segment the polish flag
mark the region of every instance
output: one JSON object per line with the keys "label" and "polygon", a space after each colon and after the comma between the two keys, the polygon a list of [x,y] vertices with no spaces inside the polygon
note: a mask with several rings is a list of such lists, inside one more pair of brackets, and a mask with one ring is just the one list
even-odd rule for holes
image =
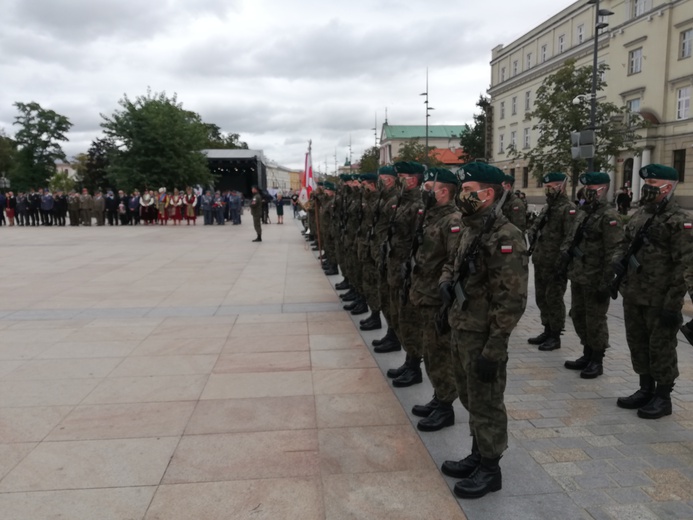
{"label": "polish flag", "polygon": [[309,141],[309,147],[305,157],[305,167],[301,181],[302,188],[299,197],[299,202],[306,204],[309,200],[311,194],[316,185],[313,177],[312,160],[312,141]]}

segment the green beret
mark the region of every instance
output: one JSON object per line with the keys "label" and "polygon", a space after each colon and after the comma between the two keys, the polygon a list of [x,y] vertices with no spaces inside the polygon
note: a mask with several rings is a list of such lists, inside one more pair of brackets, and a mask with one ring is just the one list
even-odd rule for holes
{"label": "green beret", "polygon": [[360,175],[358,174],[352,174],[350,175],[349,176],[349,180],[354,181],[360,181]]}
{"label": "green beret", "polygon": [[318,187],[322,187],[324,186],[324,182],[322,181],[318,181],[317,184]]}
{"label": "green beret", "polygon": [[446,168],[441,168],[435,167],[427,170],[424,174],[424,182],[429,182],[436,181],[442,183],[446,183],[450,184],[459,185],[459,180],[455,174]]}
{"label": "green beret", "polygon": [[342,182],[346,182],[351,179],[349,174],[339,174],[339,177]]}
{"label": "green beret", "polygon": [[373,182],[377,181],[377,175],[374,173],[364,173],[360,175],[360,180],[363,182]]}
{"label": "green beret", "polygon": [[591,185],[610,184],[610,178],[607,173],[599,172],[591,172],[583,174],[579,177],[579,182],[584,185]]}
{"label": "green beret", "polygon": [[508,183],[512,186],[514,185],[515,181],[515,177],[511,175],[505,175],[505,179],[504,182]]}
{"label": "green beret", "polygon": [[397,174],[423,174],[427,167],[417,162],[411,161],[402,161],[396,163],[393,165],[394,169]]}
{"label": "green beret", "polygon": [[562,182],[568,177],[563,173],[557,172],[553,172],[551,173],[545,174],[542,179],[543,184],[544,183],[557,182]]}
{"label": "green beret", "polygon": [[391,176],[395,176],[397,175],[393,167],[391,166],[383,166],[378,169],[378,174],[379,176],[386,175]]}
{"label": "green beret", "polygon": [[505,180],[505,174],[498,168],[483,162],[472,162],[466,164],[457,170],[456,174],[463,185],[466,182],[477,182],[486,184],[501,185]]}
{"label": "green beret", "polygon": [[336,191],[336,187],[334,183],[327,181],[328,182],[324,182],[323,185],[324,189],[332,191]]}
{"label": "green beret", "polygon": [[640,169],[639,174],[642,179],[655,179],[675,181],[675,182],[679,180],[679,176],[678,171],[671,167],[658,164],[650,164]]}

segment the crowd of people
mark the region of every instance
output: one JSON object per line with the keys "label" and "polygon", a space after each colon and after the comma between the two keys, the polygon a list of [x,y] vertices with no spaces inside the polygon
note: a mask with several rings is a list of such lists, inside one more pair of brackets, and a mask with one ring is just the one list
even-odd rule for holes
{"label": "crowd of people", "polygon": [[[458,479],[453,491],[461,498],[478,498],[502,488],[500,458],[508,446],[507,417],[504,401],[510,335],[524,313],[528,295],[529,263],[533,262],[536,301],[544,331],[527,340],[547,355],[559,349],[568,315],[584,350],[578,359],[565,360],[564,368],[588,380],[602,376],[610,339],[607,313],[611,299],[622,296],[626,337],[634,371],[639,377],[639,389],[615,401],[618,407],[636,411],[638,418],[655,420],[672,414],[671,394],[678,375],[676,349],[679,329],[693,345],[693,321],[683,325],[682,306],[687,290],[693,297],[693,219],[676,204],[677,170],[653,163],[639,171],[643,184],[640,206],[629,219],[622,219],[607,198],[611,178],[604,172],[589,172],[579,177],[582,188],[576,205],[566,194],[568,176],[558,171],[542,177],[547,202],[530,225],[524,201],[513,191],[513,178],[484,162],[467,163],[455,173],[443,168],[427,168],[415,162],[400,162],[380,168],[377,174],[343,175],[339,184],[324,182],[311,194],[304,233],[321,255],[326,276],[341,273],[345,278],[336,285],[347,310],[356,315],[371,313],[359,322],[362,330],[388,329],[383,338],[372,341],[375,354],[405,350],[405,363],[386,372],[396,388],[422,383],[422,363],[434,390],[432,401],[414,406],[411,413],[421,418],[416,427],[425,432],[438,431],[455,423],[453,403],[458,398],[468,412],[472,446],[468,457],[443,462],[442,473]],[[570,282],[571,312],[567,314],[563,297]]]}

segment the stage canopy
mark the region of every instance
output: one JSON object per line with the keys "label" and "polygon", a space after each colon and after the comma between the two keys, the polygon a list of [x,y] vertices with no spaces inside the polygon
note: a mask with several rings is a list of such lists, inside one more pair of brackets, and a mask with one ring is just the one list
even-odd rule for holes
{"label": "stage canopy", "polygon": [[234,190],[241,192],[247,198],[251,196],[251,185],[257,185],[262,188],[267,187],[266,170],[266,160],[262,150],[232,149],[206,149],[201,151],[208,157],[208,167],[216,179],[214,188],[221,191]]}

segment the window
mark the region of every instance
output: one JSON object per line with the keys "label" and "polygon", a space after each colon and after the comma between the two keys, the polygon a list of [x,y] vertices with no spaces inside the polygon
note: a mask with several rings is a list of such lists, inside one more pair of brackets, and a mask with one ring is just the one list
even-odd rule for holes
{"label": "window", "polygon": [[517,132],[516,131],[512,131],[510,135],[510,147],[512,147],[514,149],[516,146],[516,136]]}
{"label": "window", "polygon": [[640,73],[642,69],[642,48],[639,48],[629,52],[629,75]]}
{"label": "window", "polygon": [[691,87],[679,88],[677,94],[677,120],[687,119],[690,115],[690,109]]}
{"label": "window", "polygon": [[546,61],[547,59],[547,45],[545,44],[541,46],[541,61],[542,63]]}
{"label": "window", "polygon": [[511,115],[516,115],[517,111],[517,98],[518,97],[514,96],[511,101]]}
{"label": "window", "polygon": [[514,60],[512,64],[512,75],[514,76],[518,74],[519,65],[518,60]]}
{"label": "window", "polygon": [[504,67],[501,68],[500,77],[500,82],[501,82],[505,81],[506,77],[506,68]]}
{"label": "window", "polygon": [[505,102],[503,101],[501,102],[500,103],[500,118],[501,120],[505,118]]}
{"label": "window", "polygon": [[584,39],[584,24],[582,24],[577,27],[577,43],[578,45],[583,43]]}
{"label": "window", "polygon": [[523,169],[522,184],[522,188],[528,188],[529,182],[529,167],[524,167]]}
{"label": "window", "polygon": [[[606,83],[606,68],[605,68],[601,71],[600,76],[600,82],[604,83],[605,81]],[[600,61],[599,63],[598,61],[598,69],[604,65],[605,63],[604,61]]]}
{"label": "window", "polygon": [[565,48],[565,35],[560,35],[558,38],[558,52],[560,53],[564,52]]}
{"label": "window", "polygon": [[626,103],[629,113],[629,118],[628,123],[630,127],[634,119],[633,115],[640,113],[640,105],[641,101],[639,97],[635,99],[630,100]]}
{"label": "window", "polygon": [[528,53],[526,57],[526,61],[527,65],[526,64],[526,69],[530,69],[532,66],[532,52]]}
{"label": "window", "polygon": [[512,179],[515,179],[515,170],[516,172],[515,168],[511,168],[509,172],[510,176],[514,178]]}
{"label": "window", "polygon": [[650,5],[650,0],[633,0],[633,9],[632,16],[635,17],[641,16],[643,14],[650,8],[649,3]]}
{"label": "window", "polygon": [[693,29],[689,29],[682,32],[681,35],[681,47],[680,58],[682,59],[691,57],[693,48]]}
{"label": "window", "polygon": [[525,112],[529,112],[531,109],[531,91],[526,91],[525,96]]}
{"label": "window", "polygon": [[684,182],[685,171],[686,155],[686,149],[673,150],[673,168],[677,170],[679,175],[679,182]]}
{"label": "window", "polygon": [[500,154],[504,153],[505,146],[504,143],[504,134],[501,133],[499,136],[499,152]]}
{"label": "window", "polygon": [[523,142],[524,140],[523,148],[525,149],[529,149],[530,147],[530,131],[529,127],[524,129]]}

